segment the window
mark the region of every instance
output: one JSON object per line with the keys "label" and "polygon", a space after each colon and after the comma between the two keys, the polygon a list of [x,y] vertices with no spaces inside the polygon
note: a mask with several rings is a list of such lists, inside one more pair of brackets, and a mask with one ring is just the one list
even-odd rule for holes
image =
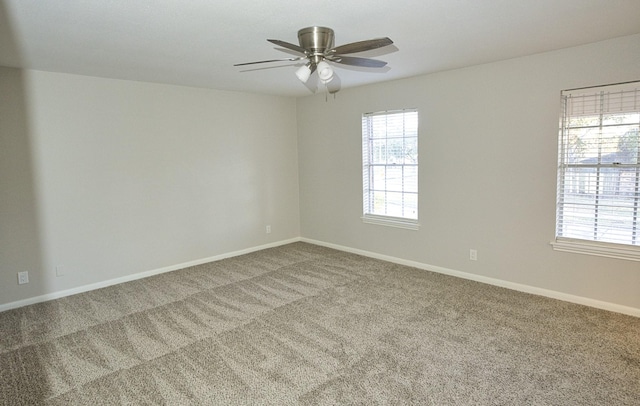
{"label": "window", "polygon": [[636,260],[640,260],[640,81],[624,84],[563,91],[559,150],[558,182],[555,249],[567,251]]}
{"label": "window", "polygon": [[364,114],[362,120],[363,148],[363,221],[370,223],[388,225],[413,229],[418,229],[418,113],[416,109],[398,110]]}

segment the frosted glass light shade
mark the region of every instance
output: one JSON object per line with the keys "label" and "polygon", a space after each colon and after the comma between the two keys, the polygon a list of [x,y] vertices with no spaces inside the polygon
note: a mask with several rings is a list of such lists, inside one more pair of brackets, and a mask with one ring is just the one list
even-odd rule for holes
{"label": "frosted glass light shade", "polygon": [[326,83],[330,82],[333,78],[334,73],[332,68],[331,67],[327,62],[323,61],[322,61],[317,64],[317,67],[318,75],[321,81],[326,84]]}
{"label": "frosted glass light shade", "polygon": [[301,82],[306,83],[308,80],[311,74],[311,70],[309,65],[305,65],[301,67],[295,72],[295,73],[298,78]]}

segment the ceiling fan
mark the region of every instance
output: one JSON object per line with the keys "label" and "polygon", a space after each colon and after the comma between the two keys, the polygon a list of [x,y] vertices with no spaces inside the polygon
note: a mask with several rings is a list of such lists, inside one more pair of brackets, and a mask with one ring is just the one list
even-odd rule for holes
{"label": "ceiling fan", "polygon": [[384,67],[387,63],[379,60],[344,55],[376,49],[393,44],[392,40],[386,37],[367,40],[345,44],[334,47],[334,31],[326,27],[313,26],[298,30],[299,45],[275,39],[266,39],[271,43],[296,52],[303,55],[299,57],[283,59],[275,59],[235,64],[234,66],[242,66],[256,64],[286,61],[308,61],[296,71],[296,75],[303,83],[307,82],[311,74],[317,70],[319,79],[325,84],[329,83],[334,77],[334,72],[328,62],[361,67],[376,68]]}

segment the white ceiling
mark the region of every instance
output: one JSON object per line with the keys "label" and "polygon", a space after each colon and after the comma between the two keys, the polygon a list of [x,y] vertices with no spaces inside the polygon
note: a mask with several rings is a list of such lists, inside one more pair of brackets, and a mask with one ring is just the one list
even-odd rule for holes
{"label": "white ceiling", "polygon": [[505,59],[640,33],[640,0],[324,0],[318,1],[280,0],[0,0],[0,65],[94,76],[303,97],[313,93],[293,75],[296,67],[287,63],[253,66],[265,69],[247,71],[231,65],[242,62],[292,57],[265,40],[271,38],[297,43],[297,29],[314,25],[328,26],[336,31],[336,45],[373,38],[388,36],[395,42],[394,46],[353,56],[372,56],[388,62],[388,69],[336,68],[342,88],[390,80]]}

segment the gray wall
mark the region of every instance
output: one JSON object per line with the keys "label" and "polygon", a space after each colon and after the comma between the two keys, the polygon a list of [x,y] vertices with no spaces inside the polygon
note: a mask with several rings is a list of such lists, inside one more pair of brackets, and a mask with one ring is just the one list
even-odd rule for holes
{"label": "gray wall", "polygon": [[[2,68],[0,72],[0,305],[107,281],[302,236],[320,242],[381,254],[419,263],[640,309],[640,264],[635,262],[556,252],[548,245],[554,235],[557,129],[560,89],[640,79],[640,35],[585,46],[342,91],[326,102],[324,94],[297,99]],[[416,106],[420,113],[420,231],[411,231],[362,223],[361,113]],[[31,283],[17,286],[16,272],[29,270]],[[478,261],[468,261],[470,247],[478,250]],[[65,276],[56,277],[55,266],[64,266]],[[274,233],[265,235],[266,224],[271,224]]]}
{"label": "gray wall", "polygon": [[[300,233],[297,166],[295,99],[52,73],[0,68],[0,256],[0,305],[49,293],[57,292],[298,237]],[[30,284],[17,286],[16,272],[29,270]],[[65,276],[56,276],[56,266],[64,267]],[[272,225],[272,234],[265,234],[265,225]]]}
{"label": "gray wall", "polygon": [[[549,243],[554,237],[557,148],[560,90],[640,79],[640,36],[636,35],[599,43],[526,57],[341,91],[326,103],[324,95],[300,98],[297,103],[301,222],[302,236],[308,239],[500,280],[640,309],[640,262],[628,261],[553,251]],[[361,114],[369,112],[418,107],[420,117],[419,232],[362,223]],[[469,261],[470,248],[478,249],[478,261]]]}

